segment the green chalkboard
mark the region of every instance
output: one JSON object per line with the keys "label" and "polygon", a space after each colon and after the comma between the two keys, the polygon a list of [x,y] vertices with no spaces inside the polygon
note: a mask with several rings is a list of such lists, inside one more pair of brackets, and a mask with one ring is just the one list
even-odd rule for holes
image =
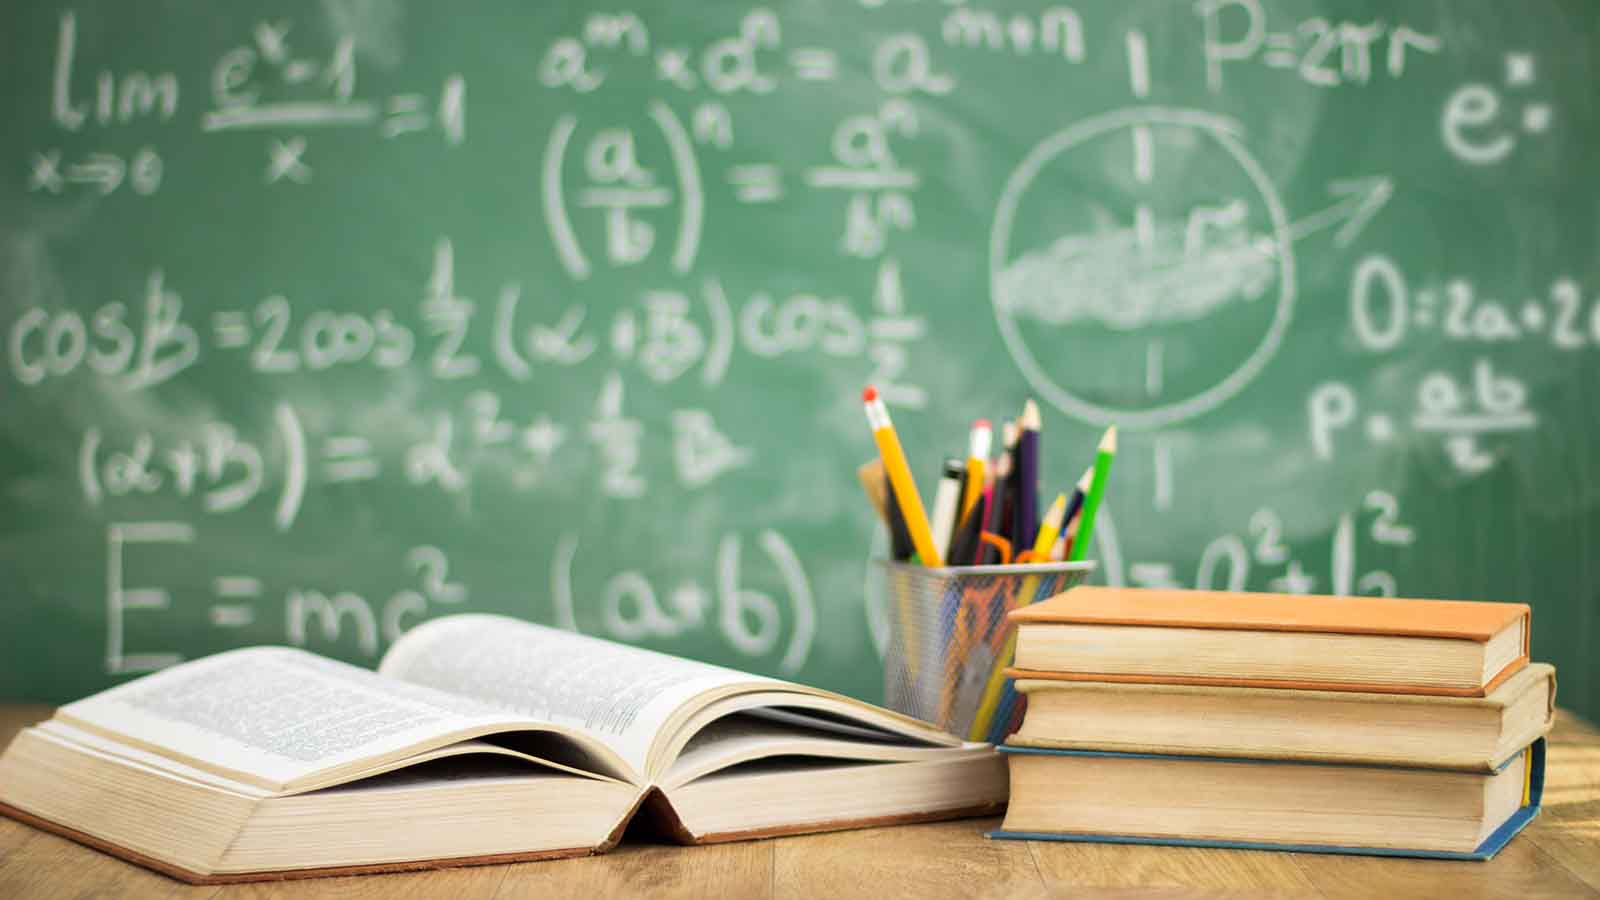
{"label": "green chalkboard", "polygon": [[582,4],[326,2],[7,4],[0,21],[6,64],[0,186],[0,696],[63,701],[169,662],[247,643],[286,642],[368,664],[407,626],[461,609],[502,612],[876,698],[884,602],[868,561],[884,547],[853,473],[873,452],[857,398],[869,380],[883,389],[925,489],[975,416],[1010,417],[1030,395],[1043,405],[1046,490],[1069,485],[1109,423],[1123,438],[1094,552],[1108,582],[1515,600],[1534,604],[1534,655],[1559,665],[1564,704],[1600,716],[1600,162],[1600,14],[1583,2],[1089,2],[988,5],[917,2],[646,3],[600,12]]}

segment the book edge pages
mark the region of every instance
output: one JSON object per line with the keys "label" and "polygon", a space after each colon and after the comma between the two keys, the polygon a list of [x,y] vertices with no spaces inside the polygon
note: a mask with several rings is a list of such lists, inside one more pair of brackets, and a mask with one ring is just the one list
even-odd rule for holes
{"label": "book edge pages", "polygon": [[[1099,750],[1154,755],[1235,757],[1304,762],[1319,761],[1488,773],[1497,771],[1534,742],[1548,736],[1554,725],[1556,671],[1547,663],[1531,663],[1512,678],[1523,678],[1527,681],[1502,697],[1467,698],[1363,692],[1319,691],[1296,691],[1321,702],[1368,702],[1489,706],[1502,711],[1518,703],[1527,693],[1544,688],[1546,714],[1541,721],[1509,741],[1498,741],[1509,748],[1495,758],[1387,756],[1350,753],[1280,751],[1255,755],[1234,748],[1169,745],[1137,742],[1091,741],[1025,736],[1018,732],[1007,738],[1008,745],[1049,750]],[[1018,693],[1027,694],[1035,691],[1092,692],[1114,694],[1153,689],[1175,696],[1195,695],[1276,693],[1274,689],[1234,687],[1040,679],[1027,679],[1017,682]]]}
{"label": "book edge pages", "polygon": [[1167,684],[1370,693],[1425,695],[1447,697],[1482,698],[1528,664],[1528,657],[1524,655],[1511,662],[1490,682],[1478,688],[1454,688],[1396,683],[1354,683],[1310,680],[1242,679],[1224,677],[1127,674],[1050,671],[1008,668],[1004,675],[1016,680],[1090,681],[1147,684]]}
{"label": "book edge pages", "polygon": [[1008,831],[1003,828],[985,833],[991,839],[1020,840],[1045,840],[1071,842],[1261,850],[1367,856],[1485,861],[1491,859],[1534,820],[1542,809],[1542,798],[1546,766],[1547,738],[1541,737],[1519,751],[1531,754],[1527,771],[1526,802],[1514,812],[1475,849],[1465,852],[1440,851],[1400,848],[1232,841],[1200,838],[1175,838],[1099,833]]}
{"label": "book edge pages", "polygon": [[[1493,775],[1526,749],[1529,743],[1521,743],[1516,749],[1497,759],[1466,759],[1368,756],[1327,752],[1316,753],[1287,751],[1245,756],[1238,748],[1155,745],[1126,743],[1061,741],[1039,738],[1023,738],[1013,735],[1006,746],[1040,751],[1103,752],[1134,756],[1201,757],[1219,761],[1243,761],[1265,763],[1321,764],[1347,766],[1448,771],[1486,775]],[[1548,735],[1550,728],[1546,727],[1528,737],[1529,741],[1540,740]]]}
{"label": "book edge pages", "polygon": [[998,815],[1004,811],[1006,803],[1001,801],[948,809],[879,816],[847,818],[725,832],[711,832],[697,836],[684,825],[666,792],[658,787],[651,789],[640,808],[640,813],[648,815],[665,830],[672,839],[685,846],[698,846],[806,834],[822,833],[878,827],[935,822]]}
{"label": "book edge pages", "polygon": [[[1006,746],[1025,748],[1030,750],[1103,751],[1145,756],[1191,756],[1267,762],[1322,763],[1345,765],[1444,770],[1488,775],[1499,771],[1518,755],[1536,743],[1547,739],[1554,726],[1553,714],[1509,743],[1510,749],[1494,759],[1479,759],[1436,757],[1429,759],[1400,756],[1391,757],[1333,753],[1328,751],[1317,753],[1286,751],[1271,754],[1247,755],[1236,748],[1183,746],[1097,741],[1077,741],[1027,737],[1014,734],[1008,738]],[[1554,675],[1549,693],[1550,710],[1554,709]]]}
{"label": "book edge pages", "polygon": [[884,816],[801,823],[790,826],[779,826],[733,832],[709,833],[683,843],[691,845],[704,845],[796,835],[925,823],[997,815],[1005,810],[1006,802],[994,802],[968,807]]}
{"label": "book edge pages", "polygon": [[[1502,709],[1515,704],[1525,691],[1535,690],[1547,677],[1551,682],[1547,719],[1553,719],[1555,691],[1555,668],[1547,663],[1529,661],[1483,697],[1465,697],[1407,694],[1390,692],[1298,689],[1296,693],[1324,702],[1375,702],[1460,705],[1475,706],[1486,704]],[[1053,673],[1012,668],[1022,675],[1014,685],[1018,693],[1026,694],[1035,691],[1101,691],[1114,694],[1123,692],[1152,690],[1175,695],[1225,695],[1237,692],[1243,695],[1276,692],[1277,688],[1237,685],[1203,685],[1162,682],[1155,683],[1042,677]],[[1512,687],[1511,681],[1524,677],[1528,682],[1502,697],[1493,696],[1497,690]]]}
{"label": "book edge pages", "polygon": [[[959,783],[966,787],[962,795],[945,797],[941,805],[917,803],[915,808],[902,811],[860,810],[830,815],[824,812],[811,818],[773,822],[725,831],[708,830],[697,834],[686,824],[671,793],[689,788],[694,782],[674,788],[655,788],[659,795],[650,799],[651,810],[680,843],[695,845],[936,821],[1001,814],[1007,806],[1009,790],[1009,765],[998,753],[986,748],[980,753],[964,754],[959,758],[935,762],[867,763],[853,769],[862,773],[874,767],[919,767],[937,765],[981,766],[987,773],[975,768],[958,774],[966,776]],[[993,778],[992,789],[983,787],[989,777]]]}
{"label": "book edge pages", "polygon": [[0,802],[0,814],[34,827],[184,882],[195,884],[222,884],[396,872],[419,871],[478,865],[489,865],[584,856],[602,852],[602,848],[577,848],[477,856],[445,858],[365,865],[339,866],[305,869],[286,869],[239,873],[207,874],[180,867],[40,817]]}
{"label": "book edge pages", "polygon": [[[1134,759],[1154,759],[1209,764],[1302,766],[1336,768],[1383,769],[1426,772],[1437,771],[1437,767],[1375,763],[1352,763],[1322,758],[1308,760],[1251,757],[1238,755],[1221,757],[1192,753],[1154,753],[1096,749],[1067,749],[1007,743],[996,748],[1001,755],[1040,756],[1096,757]],[[1461,774],[1489,777],[1499,774],[1525,753],[1532,754],[1531,762],[1542,770],[1544,763],[1544,746],[1548,739],[1547,735],[1541,735],[1507,755],[1502,763],[1492,771],[1483,773],[1467,772]]]}

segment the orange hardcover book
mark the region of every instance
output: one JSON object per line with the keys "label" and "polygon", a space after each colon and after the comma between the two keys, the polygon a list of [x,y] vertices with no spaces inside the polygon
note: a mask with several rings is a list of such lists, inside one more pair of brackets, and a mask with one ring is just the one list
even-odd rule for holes
{"label": "orange hardcover book", "polygon": [[1530,608],[1525,604],[1434,600],[1080,587],[1010,614],[1018,634],[1013,678],[1241,686],[1481,697],[1528,663]]}

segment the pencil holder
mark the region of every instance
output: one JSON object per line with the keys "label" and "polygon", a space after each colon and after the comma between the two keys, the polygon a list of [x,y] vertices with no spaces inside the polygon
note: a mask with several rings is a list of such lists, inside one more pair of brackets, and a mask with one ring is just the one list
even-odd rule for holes
{"label": "pencil holder", "polygon": [[1012,610],[1051,597],[1083,581],[1094,568],[1093,561],[931,568],[910,564],[884,561],[889,628],[884,661],[884,705],[968,739],[982,706],[985,716],[980,740],[989,740],[1016,711],[1017,696],[998,672],[1008,664],[1011,629],[1005,615]]}

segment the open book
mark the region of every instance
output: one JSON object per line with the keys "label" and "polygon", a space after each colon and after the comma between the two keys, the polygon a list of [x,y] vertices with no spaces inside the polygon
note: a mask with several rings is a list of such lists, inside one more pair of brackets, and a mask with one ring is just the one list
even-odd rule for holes
{"label": "open book", "polygon": [[462,615],[435,620],[408,633],[386,654],[377,673],[281,646],[236,650],[176,666],[68,705],[47,722],[23,731],[0,758],[0,811],[189,881],[228,881],[580,855],[609,849],[641,808],[677,841],[698,843],[995,812],[1007,798],[1006,763],[987,745],[961,742],[923,723],[840,695],[496,616]]}

